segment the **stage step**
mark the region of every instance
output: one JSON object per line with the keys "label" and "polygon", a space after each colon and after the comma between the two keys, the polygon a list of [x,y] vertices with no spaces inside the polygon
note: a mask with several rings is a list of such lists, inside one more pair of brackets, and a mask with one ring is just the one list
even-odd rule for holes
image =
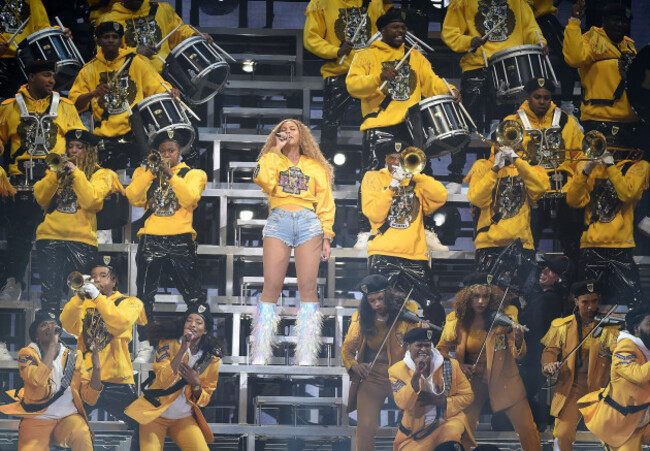
{"label": "stage step", "polygon": [[[242,240],[241,239],[242,229],[262,229],[266,225],[267,221],[266,219],[252,219],[248,220],[240,219],[235,220],[235,245],[237,246],[241,245]],[[260,242],[262,238],[260,231]]]}
{"label": "stage step", "polygon": [[[261,287],[264,285],[264,276],[245,276],[240,278],[241,292],[243,296],[250,296],[251,292],[250,288],[254,286]],[[296,277],[285,277],[283,284],[283,288],[291,287],[296,291],[298,287],[298,281]],[[322,298],[324,293],[322,291],[326,284],[326,278],[322,277],[317,277],[317,285],[320,292],[319,298]]]}
{"label": "stage step", "polygon": [[258,396],[254,398],[254,406],[257,412],[257,424],[262,426],[262,409],[269,407],[282,406],[289,406],[293,408],[294,426],[298,426],[297,417],[297,412],[299,408],[327,407],[336,409],[337,415],[337,419],[336,426],[341,426],[343,402],[341,398],[329,397],[320,397],[316,398],[312,397],[282,396]]}
{"label": "stage step", "polygon": [[254,172],[254,171],[257,166],[257,162],[248,162],[234,161],[230,161],[228,165],[227,184],[228,188],[232,187],[232,183],[234,182],[234,176],[236,172],[241,172],[250,173]]}
{"label": "stage step", "polygon": [[294,118],[302,120],[305,123],[309,123],[309,110],[306,111],[306,117],[302,108],[274,108],[252,107],[223,107],[221,117],[221,126],[222,130],[227,131],[228,124],[228,120],[234,118],[253,118],[257,120],[257,129],[261,130],[263,127],[262,123],[264,119],[270,119],[279,120],[287,118]]}

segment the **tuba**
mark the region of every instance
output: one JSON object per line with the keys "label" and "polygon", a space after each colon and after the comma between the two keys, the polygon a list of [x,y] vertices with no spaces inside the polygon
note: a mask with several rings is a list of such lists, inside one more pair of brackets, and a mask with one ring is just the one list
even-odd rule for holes
{"label": "tuba", "polygon": [[592,130],[585,134],[582,143],[582,149],[587,159],[592,160],[596,160],[601,158],[603,154],[607,151],[607,144],[606,137],[600,132],[596,130]]}
{"label": "tuba", "polygon": [[411,146],[411,147],[406,148],[402,154],[402,157],[400,161],[400,165],[403,170],[407,173],[411,175],[418,174],[423,171],[426,165],[428,160],[424,152],[420,149],[416,147]]}
{"label": "tuba", "polygon": [[64,173],[64,169],[63,165],[68,161],[72,161],[76,163],[76,158],[64,156],[57,153],[49,153],[45,158],[45,162],[48,167],[49,171],[59,174]]}

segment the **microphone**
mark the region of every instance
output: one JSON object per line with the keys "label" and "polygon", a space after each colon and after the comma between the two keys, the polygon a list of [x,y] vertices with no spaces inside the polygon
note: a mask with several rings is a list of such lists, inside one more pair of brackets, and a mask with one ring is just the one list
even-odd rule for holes
{"label": "microphone", "polygon": [[514,321],[507,315],[501,311],[495,311],[493,314],[493,320],[495,325],[508,326],[518,326],[522,327],[525,332],[529,332],[530,331],[527,327],[520,324]]}
{"label": "microphone", "polygon": [[283,134],[279,132],[277,132],[276,131],[275,136],[281,139],[285,139],[285,138]]}
{"label": "microphone", "polygon": [[408,310],[402,310],[399,318],[410,323],[418,323],[423,322],[427,324],[431,329],[441,333],[442,332],[442,328],[421,318],[416,314]]}

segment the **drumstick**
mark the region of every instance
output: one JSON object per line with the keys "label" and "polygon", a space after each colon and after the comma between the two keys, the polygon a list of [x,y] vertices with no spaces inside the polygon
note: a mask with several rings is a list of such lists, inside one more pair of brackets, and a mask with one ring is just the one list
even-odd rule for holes
{"label": "drumstick", "polygon": [[[457,103],[459,107],[465,115],[471,124],[474,128],[474,129],[479,130],[471,117],[463,105],[461,101],[457,102]],[[448,89],[451,95],[454,96],[454,94],[453,90],[444,77],[442,80]]]}
{"label": "drumstick", "polygon": [[27,17],[27,18],[19,27],[16,31],[10,38],[7,42],[8,46],[10,46],[13,41],[17,36],[17,35],[21,33],[27,25],[31,17],[31,15]]}
{"label": "drumstick", "polygon": [[[124,63],[113,76],[109,81],[108,84],[111,85],[115,85],[119,76],[124,69],[128,64],[130,60],[128,60],[124,62]],[[98,98],[94,98],[93,101],[94,101],[96,105],[98,102]],[[132,113],[131,111],[129,115],[133,114]],[[130,105],[129,107],[129,112],[130,110]]]}
{"label": "drumstick", "polygon": [[[234,62],[236,63],[238,61],[235,59],[223,49],[219,46],[213,41],[211,44],[215,46],[220,52],[224,54]],[[195,32],[202,36],[203,34],[193,26],[191,25],[189,25]]]}
{"label": "drumstick", "polygon": [[[556,86],[558,85],[558,81],[555,74],[548,55],[543,55],[545,56],[545,60],[553,78],[553,80]],[[543,50],[544,45],[539,32],[538,30],[534,30],[538,38],[540,45],[540,46]]]}
{"label": "drumstick", "polygon": [[488,60],[485,52],[482,48],[482,52],[484,60],[485,67],[489,67]]}
{"label": "drumstick", "polygon": [[175,98],[173,95],[171,90],[161,81],[160,83],[171,96],[187,111],[198,121],[200,122],[201,120],[199,116],[192,110],[179,98]]}
{"label": "drumstick", "polygon": [[[408,50],[404,56],[398,63],[395,67],[395,70],[399,70],[408,57],[412,51],[416,46],[417,45],[414,45]],[[380,91],[384,89],[388,82],[387,80],[384,80],[382,84],[380,85],[379,89]]]}
{"label": "drumstick", "polygon": [[63,32],[65,29],[65,27],[60,20],[58,16],[55,16],[55,19],[57,23]]}
{"label": "drumstick", "polygon": [[[351,42],[353,43],[357,38],[362,26],[367,19],[367,13],[362,16],[362,17],[352,37]],[[341,57],[338,63],[339,65],[343,64],[343,63],[345,59],[348,55],[346,54]]]}
{"label": "drumstick", "polygon": [[[507,18],[504,17],[504,18],[499,21],[495,26],[484,34],[480,39],[483,40],[487,39],[493,33],[505,22]],[[478,48],[479,47],[473,47],[466,53],[474,53]]]}
{"label": "drumstick", "polygon": [[420,44],[420,46],[427,50],[431,52],[435,52],[435,50],[411,32],[407,31],[407,35],[406,33],[407,38],[410,38]]}
{"label": "drumstick", "polygon": [[170,38],[183,24],[182,23],[177,26],[171,31],[154,46],[154,49],[159,50],[164,42]]}

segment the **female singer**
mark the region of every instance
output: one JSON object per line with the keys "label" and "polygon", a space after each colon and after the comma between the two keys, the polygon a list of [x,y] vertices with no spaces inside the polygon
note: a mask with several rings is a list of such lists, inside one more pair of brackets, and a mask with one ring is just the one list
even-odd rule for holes
{"label": "female singer", "polygon": [[451,351],[455,350],[455,355],[463,371],[470,380],[474,394],[474,401],[465,411],[473,435],[476,429],[481,410],[488,397],[494,414],[503,410],[510,420],[519,436],[523,451],[542,451],[538,432],[526,397],[526,393],[515,360],[523,357],[527,351],[523,336],[523,328],[517,324],[517,309],[513,306],[505,306],[504,311],[516,324],[511,327],[507,327],[495,325],[489,333],[493,314],[499,306],[503,293],[497,286],[488,284],[486,273],[474,273],[465,280],[464,287],[457,294],[454,301],[455,312],[448,314],[440,342],[437,347],[444,356],[448,357]]}
{"label": "female singer", "polygon": [[269,197],[271,212],[263,231],[263,258],[264,286],[255,316],[252,335],[253,343],[252,353],[252,364],[266,364],[272,355],[272,343],[279,317],[275,310],[275,305],[280,294],[293,247],[301,303],[296,325],[297,334],[296,363],[300,365],[316,365],[320,343],[321,315],[318,309],[317,278],[320,261],[328,261],[330,254],[330,243],[334,235],[332,228],[334,222],[335,208],[331,187],[333,180],[333,169],[323,156],[310,131],[305,125],[295,119],[286,119],[274,128],[261,151],[253,179]]}

